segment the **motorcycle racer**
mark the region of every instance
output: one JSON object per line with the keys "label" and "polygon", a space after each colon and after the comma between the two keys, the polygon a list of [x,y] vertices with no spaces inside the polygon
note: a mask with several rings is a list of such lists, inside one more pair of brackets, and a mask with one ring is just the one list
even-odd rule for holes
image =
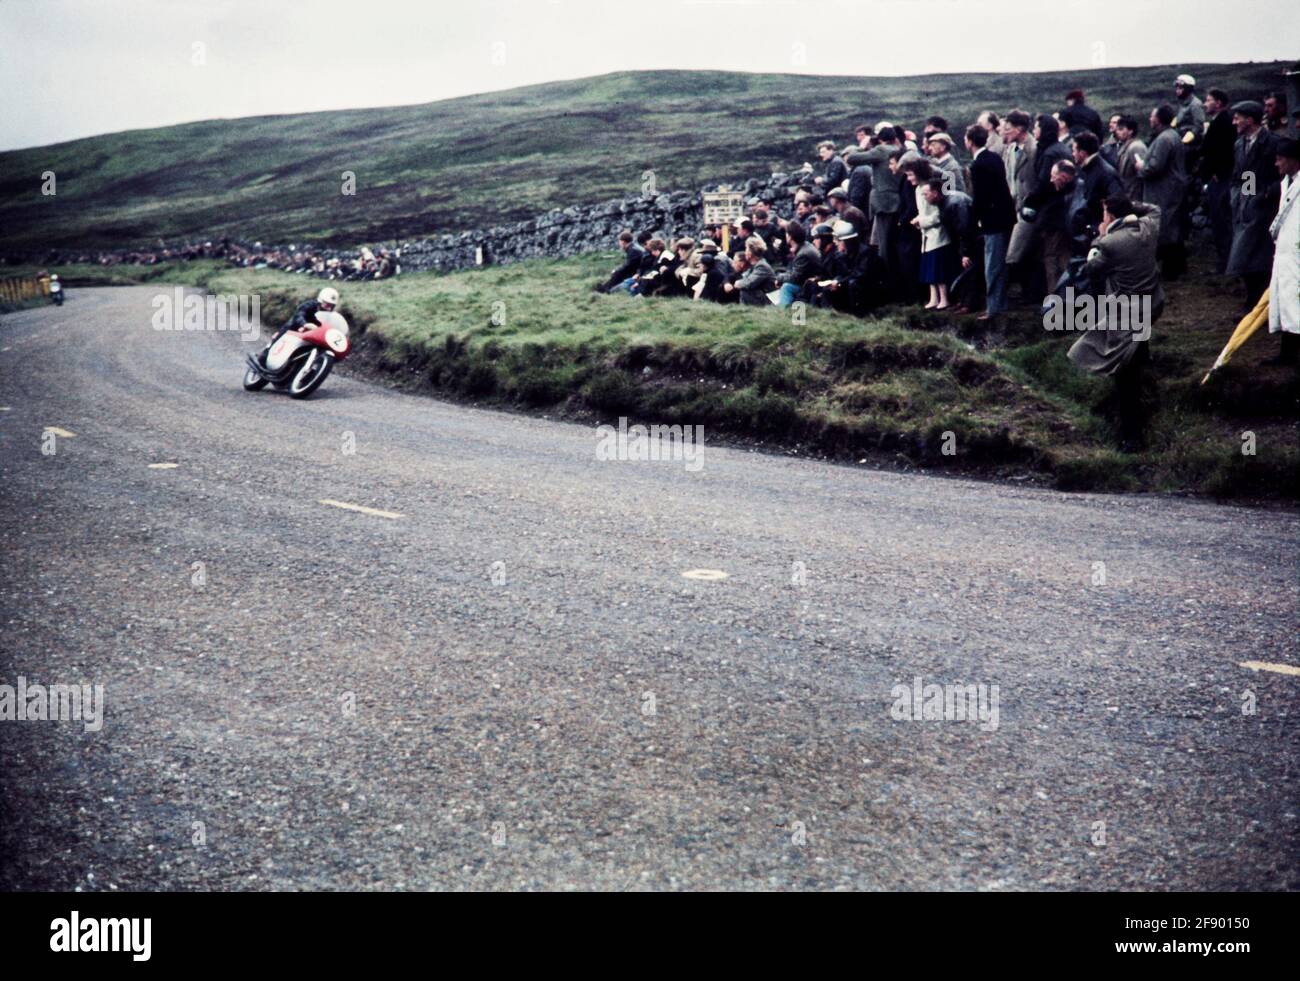
{"label": "motorcycle racer", "polygon": [[290,319],[277,330],[259,356],[259,360],[265,365],[266,354],[279,338],[291,330],[302,330],[316,325],[316,313],[336,310],[340,304],[340,298],[338,290],[332,287],[325,287],[320,290],[315,299],[308,299],[298,305]]}

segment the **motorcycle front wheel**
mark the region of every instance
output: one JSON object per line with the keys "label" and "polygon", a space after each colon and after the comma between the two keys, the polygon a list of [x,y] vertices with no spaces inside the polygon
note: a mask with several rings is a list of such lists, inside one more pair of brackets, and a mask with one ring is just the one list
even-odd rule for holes
{"label": "motorcycle front wheel", "polygon": [[332,369],[335,360],[332,354],[322,353],[318,348],[310,355],[289,384],[289,393],[292,398],[299,399],[307,398],[321,385]]}

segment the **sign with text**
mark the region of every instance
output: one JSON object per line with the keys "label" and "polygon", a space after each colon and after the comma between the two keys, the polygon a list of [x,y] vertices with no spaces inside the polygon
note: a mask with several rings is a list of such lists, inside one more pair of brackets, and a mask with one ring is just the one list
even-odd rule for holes
{"label": "sign with text", "polygon": [[743,209],[744,195],[740,192],[721,191],[703,194],[703,224],[708,225],[714,224],[727,225],[743,217]]}

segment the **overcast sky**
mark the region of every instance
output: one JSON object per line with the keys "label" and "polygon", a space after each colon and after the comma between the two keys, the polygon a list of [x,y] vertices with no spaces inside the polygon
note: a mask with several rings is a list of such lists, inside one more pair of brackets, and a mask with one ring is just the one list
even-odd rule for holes
{"label": "overcast sky", "polygon": [[95,134],[212,118],[412,103],[625,69],[680,68],[865,75],[901,75],[940,71],[1024,71],[1191,62],[1267,61],[1300,57],[1300,24],[1294,0],[739,0],[0,0],[0,150],[39,145]]}

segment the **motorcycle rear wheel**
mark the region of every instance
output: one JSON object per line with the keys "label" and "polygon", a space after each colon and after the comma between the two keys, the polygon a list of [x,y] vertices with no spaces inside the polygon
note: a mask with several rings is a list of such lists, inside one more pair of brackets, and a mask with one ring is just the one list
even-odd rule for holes
{"label": "motorcycle rear wheel", "polygon": [[248,367],[243,378],[243,386],[246,391],[257,391],[265,387],[267,381],[251,367]]}

